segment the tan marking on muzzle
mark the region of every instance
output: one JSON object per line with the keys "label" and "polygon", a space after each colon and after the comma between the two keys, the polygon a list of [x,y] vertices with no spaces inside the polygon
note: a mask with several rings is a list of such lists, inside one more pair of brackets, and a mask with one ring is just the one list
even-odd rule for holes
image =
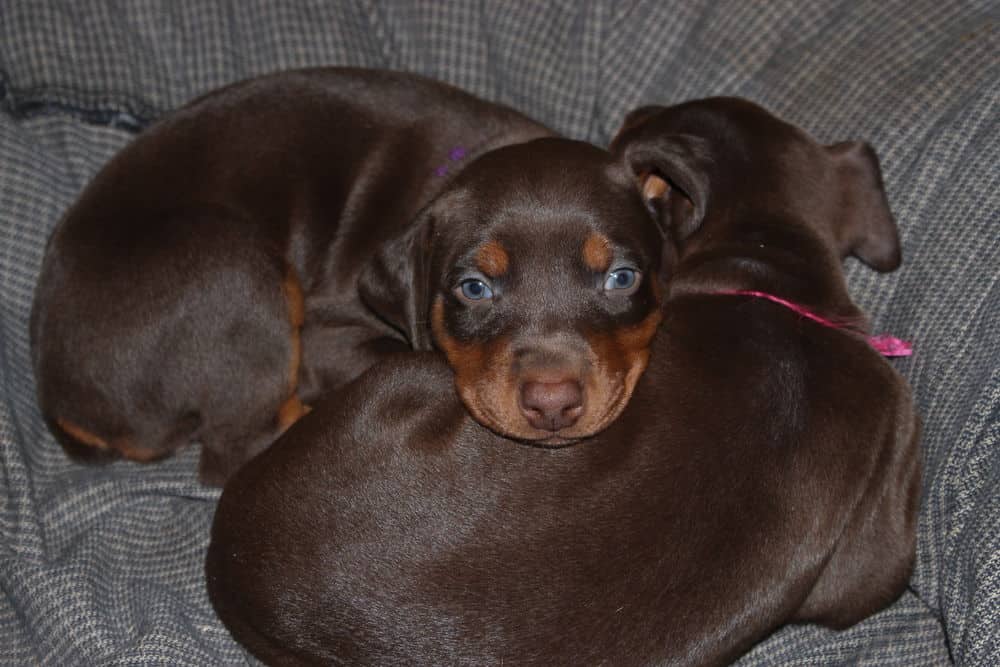
{"label": "tan marking on muzzle", "polygon": [[531,424],[520,408],[519,394],[522,383],[532,381],[550,381],[551,370],[535,368],[514,372],[512,347],[507,337],[487,341],[466,343],[455,339],[446,332],[443,298],[438,297],[432,308],[431,326],[436,345],[444,352],[455,374],[456,390],[471,415],[483,425],[506,436],[531,441],[566,443],[589,437],[606,428],[625,408],[649,360],[649,345],[662,318],[658,295],[654,287],[657,306],[640,322],[632,326],[586,336],[586,360],[578,375],[562,367],[556,374],[562,380],[569,379],[581,382],[583,389],[583,414],[572,424],[554,433],[541,430]]}
{"label": "tan marking on muzzle", "polygon": [[618,328],[609,332],[591,334],[587,338],[594,356],[593,364],[597,371],[593,376],[593,382],[588,388],[596,400],[609,407],[596,430],[602,430],[620,415],[630,400],[639,379],[647,367],[650,355],[650,346],[663,317],[660,307],[661,291],[655,275],[651,273],[648,277],[653,292],[654,306],[647,316],[632,326]]}
{"label": "tan marking on muzzle", "polygon": [[512,393],[515,389],[505,379],[505,371],[511,364],[510,342],[504,337],[482,343],[464,343],[453,338],[446,330],[444,319],[444,301],[439,297],[432,306],[431,329],[436,344],[444,352],[455,375],[456,391],[471,415],[484,426],[505,434],[511,434],[510,425],[520,418],[516,397]]}
{"label": "tan marking on muzzle", "polygon": [[594,355],[594,365],[598,371],[594,376],[594,382],[588,389],[599,403],[609,405],[599,429],[603,429],[622,412],[630,399],[636,384],[647,366],[650,354],[649,345],[662,319],[662,315],[657,308],[635,325],[607,333],[588,335],[588,342]]}

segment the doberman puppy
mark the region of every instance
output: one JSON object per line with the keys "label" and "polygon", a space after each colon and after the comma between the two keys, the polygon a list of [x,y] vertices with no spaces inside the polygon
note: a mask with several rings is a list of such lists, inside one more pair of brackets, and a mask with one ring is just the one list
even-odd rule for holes
{"label": "doberman puppy", "polygon": [[[633,113],[615,143],[613,167],[596,158],[563,171],[552,164],[552,140],[499,149],[461,176],[481,196],[446,203],[462,217],[470,207],[533,231],[533,243],[507,249],[502,276],[539,303],[565,303],[561,316],[584,328],[637,298],[598,297],[599,282],[580,282],[583,266],[572,258],[587,230],[574,231],[579,215],[617,220],[605,234],[614,240],[634,216],[593,173],[630,172],[678,257],[662,259],[658,274],[670,276],[649,363],[622,415],[596,436],[568,447],[533,447],[498,435],[472,419],[450,386],[464,374],[432,354],[409,354],[381,362],[320,406],[227,482],[215,517],[205,570],[211,602],[235,638],[268,664],[716,665],[731,661],[784,622],[817,622],[844,628],[898,597],[912,567],[919,481],[918,424],[907,385],[861,334],[861,315],[848,296],[839,261],[850,253],[882,271],[899,263],[898,243],[873,152],[862,143],[823,145],[747,101],[718,98]],[[487,342],[507,316],[494,285],[493,303],[479,303],[489,285],[469,287],[466,301],[447,306],[453,286],[465,285],[463,255],[446,239],[449,251],[435,255],[424,300],[447,305],[432,316],[439,345],[461,359],[490,354],[491,343],[467,343],[464,332],[480,327]],[[611,251],[611,267],[635,251],[627,266],[648,272],[641,246]],[[803,311],[749,293],[767,293]],[[631,320],[652,322],[644,306]]]}
{"label": "doberman puppy", "polygon": [[499,146],[552,133],[513,110],[414,75],[344,68],[289,71],[236,84],[199,98],[142,133],[97,175],[54,230],[43,264],[31,321],[32,352],[39,402],[49,427],[70,455],[89,461],[121,457],[143,462],[160,458],[193,441],[202,442],[200,477],[206,484],[221,484],[233,469],[267,445],[325,391],[357,376],[388,350],[428,347],[425,340],[411,340],[376,315],[357,286],[359,275],[385,240],[398,234],[457,172],[477,155]]}
{"label": "doberman puppy", "polygon": [[501,435],[543,446],[567,445],[601,432],[622,412],[648,360],[648,346],[659,323],[663,274],[660,261],[665,239],[630,172],[594,146],[561,138],[546,138],[486,153],[455,179],[403,235],[387,243],[361,278],[364,288],[383,297],[369,300],[383,317],[400,328],[416,327],[410,338],[429,336],[435,348],[444,352],[455,373],[455,390],[475,420]]}

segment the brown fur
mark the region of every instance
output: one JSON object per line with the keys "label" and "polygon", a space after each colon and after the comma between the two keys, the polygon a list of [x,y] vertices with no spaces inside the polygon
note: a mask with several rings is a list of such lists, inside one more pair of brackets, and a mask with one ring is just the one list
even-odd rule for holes
{"label": "brown fur", "polygon": [[[389,322],[430,321],[430,338],[446,355],[455,372],[456,391],[471,414],[483,424],[500,434],[546,446],[559,446],[587,438],[607,427],[622,412],[645,365],[646,356],[640,353],[652,337],[630,337],[627,332],[640,329],[650,335],[658,320],[660,255],[663,239],[643,202],[638,182],[604,150],[566,139],[548,138],[492,151],[473,163],[428,209],[411,231],[386,245],[372,270],[377,281],[384,267],[403,265],[405,275],[384,315]],[[605,289],[609,269],[633,266],[641,274],[634,289],[616,292]],[[474,302],[462,297],[462,281],[482,279],[492,283],[495,298]],[[523,193],[539,190],[552,193],[538,206]]]}
{"label": "brown fur", "polygon": [[[378,365],[295,425],[276,445],[236,474],[221,494],[206,563],[207,589],[216,610],[236,638],[268,664],[545,665],[720,665],[730,663],[782,624],[812,621],[843,629],[893,601],[904,588],[913,562],[919,486],[919,425],[908,388],[897,372],[856,333],[823,327],[769,301],[717,294],[720,288],[757,289],[798,301],[831,318],[860,315],[848,296],[839,260],[851,252],[883,268],[899,257],[894,225],[877,183],[875,162],[859,162],[846,169],[841,160],[867,160],[865,151],[831,151],[745,100],[719,98],[636,112],[613,146],[640,194],[643,173],[657,172],[672,188],[647,200],[675,247],[676,263],[657,269],[670,277],[647,366],[621,416],[587,441],[561,448],[526,447],[480,426],[455,398],[453,370],[436,355],[402,355]],[[476,369],[492,350],[476,336],[494,311],[518,322],[501,302],[463,306],[443,296],[454,285],[432,283],[439,343],[469,356],[458,367]],[[567,318],[554,304],[574,301],[584,287],[558,291],[571,264],[559,264],[554,247],[579,248],[584,237],[559,234],[538,244],[557,265],[547,274],[525,246],[505,237],[514,278],[522,261],[554,315]],[[509,175],[507,200],[474,187],[480,202],[522,213],[518,192],[530,193],[535,209],[552,204],[554,221],[578,214],[562,186],[534,175],[524,183]],[[646,312],[626,326],[608,327],[604,345],[639,358],[657,317]],[[574,193],[586,207],[620,219],[632,206],[586,185]],[[534,316],[534,300],[519,294],[518,311]],[[468,175],[499,182],[501,172],[470,170]],[[519,343],[500,334],[489,339],[513,351]],[[557,231],[560,225],[535,218],[530,228]],[[602,229],[614,243],[626,230]],[[448,265],[433,251],[430,266]],[[530,164],[545,162],[525,148]]]}
{"label": "brown fur", "polygon": [[[324,392],[349,381],[391,351],[428,347],[383,321],[365,300],[378,304],[380,285],[370,282],[359,292],[358,277],[385,239],[403,231],[440,189],[472,159],[491,148],[550,134],[546,129],[514,111],[414,75],[345,68],[327,68],[285,72],[238,83],[201,97],[144,131],[94,178],[54,231],[43,264],[31,319],[32,352],[40,407],[56,438],[74,458],[90,461],[161,458],[194,441],[203,444],[200,478],[205,484],[221,484],[234,469],[266,446]],[[456,145],[466,149],[469,157],[459,164],[447,156]],[[448,176],[438,173],[442,162],[449,164]]]}

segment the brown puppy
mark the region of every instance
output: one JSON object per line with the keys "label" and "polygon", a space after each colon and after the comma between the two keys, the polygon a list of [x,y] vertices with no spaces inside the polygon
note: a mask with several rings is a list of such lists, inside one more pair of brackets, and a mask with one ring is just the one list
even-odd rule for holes
{"label": "brown puppy", "polygon": [[[379,364],[305,418],[226,484],[216,515],[206,565],[209,598],[234,637],[269,664],[718,665],[732,660],[784,622],[817,622],[844,628],[889,603],[902,591],[912,564],[919,481],[918,424],[906,384],[858,332],[826,326],[768,299],[730,293],[760,291],[797,303],[830,321],[858,321],[860,314],[847,295],[839,260],[849,252],[884,270],[898,263],[898,245],[871,150],[855,143],[824,147],[756,106],[734,99],[714,99],[635,113],[614,147],[680,250],[650,362],[622,416],[600,434],[571,448],[526,447],[482,428],[453,396],[452,370],[433,355],[408,355]],[[487,203],[494,213],[531,222],[533,210],[577,209],[580,199],[597,195],[586,168],[555,189],[541,156],[521,162],[528,182]],[[563,271],[536,274],[533,289],[546,294],[564,289]],[[549,223],[537,225],[539,247],[552,251]],[[468,310],[467,318],[488,321],[490,312]],[[498,150],[528,154],[532,145]],[[475,164],[464,175],[476,182]]]}
{"label": "brown puppy", "polygon": [[357,276],[383,242],[410,224],[420,209],[475,156],[497,146],[550,134],[546,129],[510,109],[482,101],[451,87],[408,74],[332,68],[286,72],[240,83],[202,97],[148,129],[120,153],[94,179],[54,231],[42,268],[31,322],[32,352],[41,410],[54,434],[72,456],[93,460],[121,457],[140,461],[155,460],[192,441],[202,442],[201,481],[220,485],[228,474],[294,422],[323,391],[354,378],[387,350],[429,347],[426,338],[410,340],[370,311],[357,287]]}
{"label": "brown puppy", "polygon": [[454,368],[457,392],[475,419],[500,434],[546,446],[564,445],[593,435],[607,427],[623,410],[648,360],[648,346],[660,320],[662,233],[644,204],[633,176],[601,149],[567,139],[547,138],[487,153],[464,171],[405,234],[385,246],[362,279],[362,290],[377,284],[382,297],[369,300],[387,320],[402,328],[417,322],[412,338],[427,335],[418,329],[429,320],[430,337]]}

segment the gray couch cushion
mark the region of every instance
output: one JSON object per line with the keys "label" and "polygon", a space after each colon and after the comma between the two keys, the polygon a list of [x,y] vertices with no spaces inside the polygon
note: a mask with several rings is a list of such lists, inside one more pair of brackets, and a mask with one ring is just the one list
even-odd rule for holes
{"label": "gray couch cushion", "polygon": [[0,9],[0,548],[0,641],[9,664],[226,664],[242,660],[242,653],[215,619],[203,592],[201,564],[216,493],[196,485],[194,450],[153,467],[122,463],[102,468],[85,468],[67,461],[38,419],[28,356],[27,323],[33,287],[48,232],[91,175],[144,123],[210,87],[264,71],[311,64],[353,64],[420,71],[516,106],[574,137],[605,143],[632,106],[724,93],[751,97],[828,141],[864,137],[878,149],[904,242],[905,266],[893,276],[876,276],[854,261],[847,267],[852,292],[880,328],[916,340],[916,356],[895,363],[913,385],[925,425],[926,477],[913,588],[895,606],[842,633],[814,627],[787,627],[756,648],[741,664],[1000,664],[1000,305],[1000,122],[1000,42],[996,5],[989,2],[795,2],[767,3],[670,2],[440,3],[299,3],[173,0],[125,2],[6,0]]}

